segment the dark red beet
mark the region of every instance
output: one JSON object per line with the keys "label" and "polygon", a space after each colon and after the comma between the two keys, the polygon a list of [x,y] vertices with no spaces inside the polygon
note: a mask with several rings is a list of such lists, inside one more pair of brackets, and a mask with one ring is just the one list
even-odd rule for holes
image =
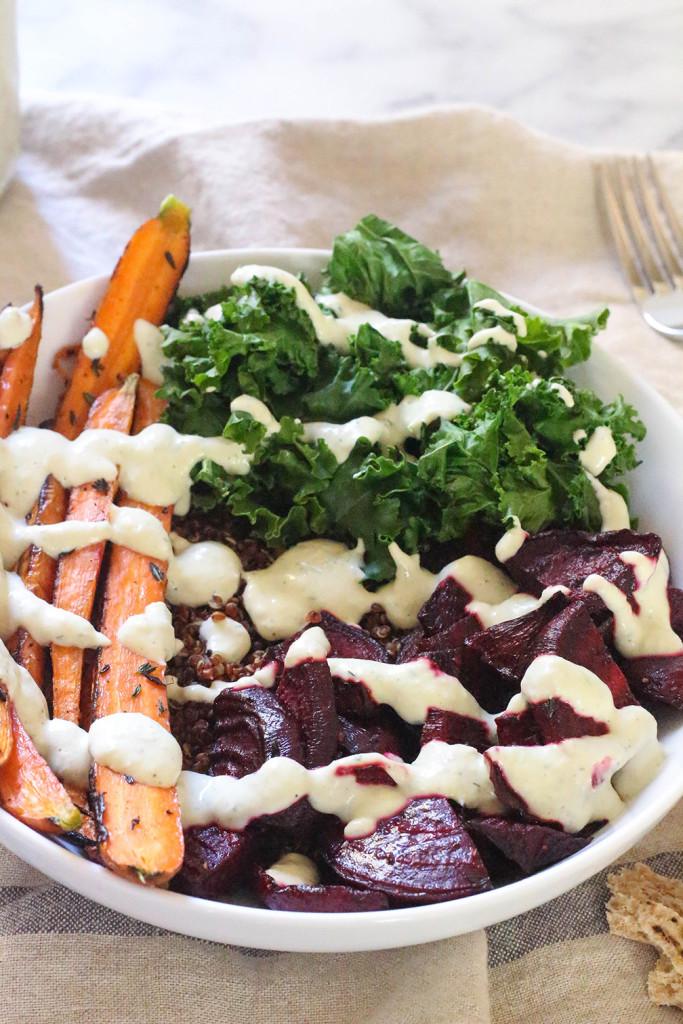
{"label": "dark red beet", "polygon": [[450,744],[465,744],[473,747],[481,752],[488,748],[492,743],[486,724],[480,720],[457,713],[434,708],[430,708],[421,732],[421,746],[433,740],[441,741]]}
{"label": "dark red beet", "polygon": [[565,739],[587,736],[594,736],[605,735],[609,730],[607,724],[591,717],[578,714],[570,704],[558,699],[549,699],[529,706],[533,714],[544,744],[559,742]]}
{"label": "dark red beet", "polygon": [[210,721],[213,741],[209,749],[210,766],[209,775],[230,775],[238,779],[259,769],[267,759],[276,756],[289,757],[303,764],[304,753],[300,728],[296,719],[282,704],[276,695],[260,686],[238,689],[227,689],[221,692],[214,702]]}
{"label": "dark red beet", "polygon": [[466,639],[463,648],[461,681],[486,711],[496,713],[504,710],[511,696],[518,691],[521,680],[533,657],[533,643],[541,630],[567,603],[567,599],[561,592],[555,594],[540,607],[521,617],[494,625]]}
{"label": "dark red beet", "polygon": [[657,560],[661,549],[661,540],[656,534],[639,534],[630,530],[608,531],[593,535],[580,531],[550,530],[527,538],[517,553],[505,563],[505,570],[524,590],[539,597],[546,586],[561,585],[581,592],[583,583],[590,574],[597,573],[631,595],[636,585],[633,568],[619,559],[619,554],[630,549]]}
{"label": "dark red beet", "polygon": [[447,577],[439,583],[432,594],[423,605],[418,614],[418,620],[425,634],[429,636],[451,626],[465,614],[465,608],[471,599],[471,594],[467,591],[452,577]]}
{"label": "dark red beet", "polygon": [[[385,648],[369,634],[359,627],[345,622],[327,611],[316,613],[316,621],[310,625],[318,625],[324,632],[330,644],[329,657],[350,658],[386,662],[388,658]],[[291,645],[308,628],[308,625],[295,634],[281,641],[269,649],[269,657],[282,663]]]}
{"label": "dark red beet", "polygon": [[380,764],[375,764],[369,763],[358,765],[339,765],[336,769],[335,774],[339,776],[354,776],[356,781],[360,785],[384,785],[394,787],[397,785]]}
{"label": "dark red beet", "polygon": [[573,601],[544,626],[532,644],[532,659],[541,655],[552,654],[582,666],[594,673],[609,687],[617,709],[637,702],[629,687],[625,676],[611,656],[598,629],[593,622],[587,609],[582,601]]}
{"label": "dark red beet", "polygon": [[683,640],[683,590],[668,586],[668,597],[670,608],[670,619],[672,628]]}
{"label": "dark red beet", "polygon": [[487,755],[486,751],[484,755],[489,765],[491,781],[496,795],[502,804],[511,810],[518,811],[526,818],[534,818],[526,802],[508,783],[507,778],[502,768]]}
{"label": "dark red beet", "polygon": [[257,886],[257,893],[266,906],[273,910],[303,912],[332,913],[369,912],[389,909],[387,897],[382,893],[369,890],[359,890],[340,885],[319,885],[315,886],[297,885],[278,886],[265,871],[260,871]]}
{"label": "dark red beet", "polygon": [[635,693],[641,698],[654,701],[683,711],[683,654],[669,655],[649,656],[622,660],[623,670]]}
{"label": "dark red beet", "polygon": [[542,745],[543,741],[537,724],[532,709],[527,707],[520,712],[506,712],[495,719],[498,737],[498,746],[527,746]]}
{"label": "dark red beet", "polygon": [[226,895],[242,878],[251,861],[254,848],[253,840],[249,831],[237,831],[227,830],[212,825],[207,827],[192,827],[184,831],[185,854],[182,868],[170,884],[174,890],[208,899],[216,899]]}
{"label": "dark red beet", "polygon": [[341,828],[333,826],[322,851],[324,859],[342,880],[354,886],[384,892],[392,904],[403,905],[431,903],[460,898],[490,889],[491,883],[478,851],[450,804],[444,798],[429,798],[412,802],[401,813],[379,823],[375,832],[365,838],[344,840]]}
{"label": "dark red beet", "polygon": [[340,731],[339,749],[341,756],[374,752],[384,754],[391,753],[401,757],[405,756],[405,749],[402,724],[393,713],[387,713],[388,709],[378,708],[375,721],[360,723],[339,715]]}
{"label": "dark red beet", "polygon": [[528,875],[547,867],[567,857],[585,847],[591,841],[589,836],[567,833],[543,824],[514,821],[498,816],[483,817],[468,820],[467,827],[476,842],[483,837],[499,849],[507,858],[515,863]]}
{"label": "dark red beet", "polygon": [[333,684],[335,704],[338,715],[356,718],[361,720],[373,721],[376,717],[379,705],[373,699],[369,691],[362,683],[333,677]]}
{"label": "dark red beet", "polygon": [[304,763],[307,768],[315,768],[328,764],[336,757],[339,729],[332,678],[326,661],[307,661],[284,671],[277,690],[277,697],[299,722],[304,746]]}

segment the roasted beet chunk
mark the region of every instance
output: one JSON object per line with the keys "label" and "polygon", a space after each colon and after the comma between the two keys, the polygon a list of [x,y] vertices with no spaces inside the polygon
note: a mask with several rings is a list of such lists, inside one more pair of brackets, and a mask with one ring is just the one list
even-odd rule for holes
{"label": "roasted beet chunk", "polygon": [[624,671],[635,693],[641,698],[654,701],[683,711],[683,654],[645,656],[621,661]]}
{"label": "roasted beet chunk", "polygon": [[421,746],[433,740],[441,741],[450,744],[463,744],[471,746],[481,752],[488,748],[492,743],[486,724],[481,720],[457,713],[434,708],[430,708],[421,732]]}
{"label": "roasted beet chunk", "polygon": [[213,705],[210,722],[212,740],[209,750],[209,775],[230,775],[238,779],[259,769],[267,759],[276,756],[288,757],[303,762],[303,748],[300,728],[296,719],[282,704],[276,695],[258,685],[238,689],[225,689],[216,699]]}
{"label": "roasted beet chunk", "polygon": [[513,712],[507,711],[496,718],[496,723],[498,738],[498,746],[527,746],[542,745],[543,741],[532,709],[528,707],[519,712]]}
{"label": "roasted beet chunk", "polygon": [[429,636],[451,626],[465,615],[465,608],[471,599],[471,594],[466,590],[452,577],[447,577],[439,583],[432,594],[423,605],[418,614],[418,619],[425,635]]}
{"label": "roasted beet chunk", "polygon": [[463,651],[461,681],[487,711],[496,713],[504,710],[511,696],[518,691],[521,680],[533,657],[533,643],[541,630],[567,603],[567,598],[561,593],[557,593],[537,609],[521,617],[494,625],[466,639]]}
{"label": "roasted beet chunk", "polygon": [[227,894],[241,879],[252,857],[253,843],[249,831],[226,830],[214,825],[206,827],[191,827],[185,831],[185,854],[182,869],[172,882],[172,888],[183,893],[208,899],[217,899]]}
{"label": "roasted beet chunk", "polygon": [[683,639],[683,590],[669,586],[668,589],[668,597],[670,608],[670,619],[672,628],[677,635]]}
{"label": "roasted beet chunk", "polygon": [[609,687],[617,709],[636,702],[623,673],[610,655],[600,632],[594,624],[584,604],[580,601],[574,601],[543,627],[533,642],[532,649],[532,659],[541,655],[552,654],[582,666],[594,673]]}
{"label": "roasted beet chunk", "polygon": [[327,661],[306,661],[284,671],[277,690],[277,697],[299,722],[304,746],[304,763],[307,768],[316,768],[330,763],[336,755],[339,731],[339,723],[335,706],[334,688]]}
{"label": "roasted beet chunk", "polygon": [[388,909],[388,898],[382,893],[369,890],[360,890],[341,885],[290,885],[280,886],[276,884],[266,871],[261,871],[258,878],[257,893],[266,906],[271,910],[328,913],[368,912]]}
{"label": "roasted beet chunk", "polygon": [[340,728],[339,749],[341,756],[369,753],[392,754],[402,757],[406,757],[404,731],[409,728],[389,708],[379,708],[374,721],[359,723],[343,716],[339,717]]}
{"label": "roasted beet chunk", "polygon": [[491,843],[510,860],[516,864],[528,875],[547,867],[569,856],[586,846],[590,840],[588,836],[567,833],[543,824],[515,821],[497,816],[471,819],[466,826],[476,842],[482,838]]}
{"label": "roasted beet chunk", "polygon": [[395,905],[431,903],[455,899],[490,889],[491,883],[478,851],[448,801],[441,798],[429,798],[413,802],[399,814],[380,822],[375,832],[364,838],[345,840],[340,826],[332,828],[323,851],[324,858],[332,869],[343,881],[360,888],[381,891]]}
{"label": "roasted beet chunk", "polygon": [[517,553],[505,563],[505,570],[524,590],[537,596],[548,586],[561,585],[580,592],[586,577],[595,573],[613,583],[628,595],[632,594],[637,585],[632,566],[621,561],[619,555],[627,550],[637,551],[656,561],[661,551],[661,540],[656,534],[639,534],[630,530],[608,531],[593,535],[579,531],[550,530],[527,538]]}
{"label": "roasted beet chunk", "polygon": [[542,738],[542,743],[546,744],[559,742],[565,739],[587,736],[594,736],[605,735],[609,730],[607,724],[591,717],[578,714],[570,704],[558,699],[551,699],[530,705],[531,710]]}

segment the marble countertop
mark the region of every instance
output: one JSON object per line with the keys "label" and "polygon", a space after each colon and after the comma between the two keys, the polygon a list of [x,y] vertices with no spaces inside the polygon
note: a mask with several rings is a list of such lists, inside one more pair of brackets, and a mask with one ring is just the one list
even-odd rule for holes
{"label": "marble countertop", "polygon": [[274,117],[378,117],[456,102],[480,103],[506,111],[529,126],[567,140],[590,145],[637,149],[683,149],[683,0],[476,0],[347,0],[343,5],[329,5],[322,0],[192,0],[119,0],[113,5],[80,0],[58,5],[49,0],[17,0],[21,91],[97,92],[194,108],[204,118],[231,122]]}

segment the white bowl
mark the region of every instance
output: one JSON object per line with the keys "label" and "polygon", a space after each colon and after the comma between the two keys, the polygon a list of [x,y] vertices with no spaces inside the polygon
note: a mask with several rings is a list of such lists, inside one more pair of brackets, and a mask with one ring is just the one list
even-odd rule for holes
{"label": "white bowl", "polygon": [[[536,875],[489,892],[442,904],[370,913],[332,914],[269,911],[248,906],[203,900],[130,883],[33,831],[0,809],[0,842],[37,869],[92,900],[147,923],[200,938],[255,948],[310,952],[338,952],[399,947],[431,941],[475,930],[525,912],[567,891],[602,869],[633,845],[673,807],[683,793],[683,773],[679,770],[683,748],[683,723],[680,717],[666,712],[659,716],[667,760],[657,778],[583,850]],[[620,393],[637,407],[649,430],[640,450],[644,462],[629,479],[633,503],[642,527],[661,533],[671,562],[674,579],[683,580],[683,538],[678,519],[683,500],[683,423],[662,398],[598,348],[589,362],[571,374],[578,383],[591,386],[607,401]],[[105,276],[79,282],[46,296],[44,334],[31,414],[34,423],[51,414],[61,386],[50,366],[52,354],[65,343],[81,340],[89,319],[107,283]],[[329,254],[320,250],[231,250],[193,255],[180,290],[187,295],[221,287],[235,267],[244,263],[263,263],[305,273],[314,283]]]}

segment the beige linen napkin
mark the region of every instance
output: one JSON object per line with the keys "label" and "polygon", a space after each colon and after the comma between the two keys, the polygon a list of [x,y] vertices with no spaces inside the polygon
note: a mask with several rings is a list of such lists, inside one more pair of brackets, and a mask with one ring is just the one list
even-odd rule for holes
{"label": "beige linen napkin", "polygon": [[[128,235],[173,191],[193,208],[193,249],[251,246],[327,246],[333,236],[370,211],[387,218],[441,251],[447,263],[558,314],[580,313],[607,302],[614,312],[603,343],[683,411],[683,350],[648,331],[632,307],[595,206],[591,164],[595,153],[535,134],[505,116],[483,108],[456,107],[380,122],[267,122],[230,126],[202,123],[185,113],[92,99],[36,96],[25,106],[23,152],[17,176],[0,203],[0,303],[27,301],[36,280],[48,290],[87,275],[110,271]],[[604,873],[546,907],[489,930],[489,974],[484,933],[402,950],[346,955],[295,955],[236,950],[167,933],[90,904],[4,853],[0,853],[0,1016],[10,1024],[105,1024],[131,1022],[257,1024],[538,1024],[669,1021],[676,1011],[650,1007],[644,990],[650,951],[606,935]],[[649,857],[655,869],[683,874],[683,815],[677,810],[631,856]],[[683,210],[683,153],[659,155],[660,170],[678,208]]]}

